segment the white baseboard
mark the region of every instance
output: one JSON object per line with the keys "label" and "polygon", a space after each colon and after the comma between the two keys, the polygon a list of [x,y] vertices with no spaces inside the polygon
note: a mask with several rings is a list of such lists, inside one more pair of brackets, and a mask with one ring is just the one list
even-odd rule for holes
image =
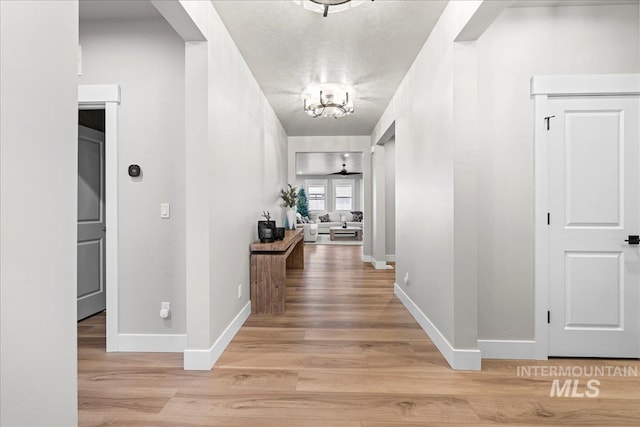
{"label": "white baseboard", "polygon": [[387,268],[386,261],[378,261],[372,257],[370,257],[370,262],[372,266],[376,269],[382,270],[386,270]]}
{"label": "white baseboard", "polygon": [[119,334],[117,340],[117,352],[182,352],[185,350],[187,341],[186,334]]}
{"label": "white baseboard", "polygon": [[394,293],[405,306],[433,342],[452,368],[455,370],[481,370],[481,352],[477,349],[455,349],[444,336],[430,320],[411,299],[397,284],[394,284]]}
{"label": "white baseboard", "polygon": [[371,262],[371,258],[372,259],[370,255],[362,255],[362,262]]}
{"label": "white baseboard", "polygon": [[389,262],[396,262],[396,255],[391,255],[387,254],[386,257],[386,261]]}
{"label": "white baseboard", "polygon": [[478,340],[478,346],[482,354],[482,359],[516,359],[535,360],[535,341],[531,340]]}
{"label": "white baseboard", "polygon": [[199,350],[201,349],[186,349],[184,352],[184,370],[210,370],[216,362],[233,338],[247,319],[251,313],[251,304],[250,300],[232,321],[209,349]]}

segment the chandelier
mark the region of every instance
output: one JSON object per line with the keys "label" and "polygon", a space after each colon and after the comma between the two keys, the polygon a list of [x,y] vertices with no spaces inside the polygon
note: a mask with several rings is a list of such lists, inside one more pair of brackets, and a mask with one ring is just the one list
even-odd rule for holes
{"label": "chandelier", "polygon": [[365,0],[293,0],[296,4],[301,5],[306,9],[323,14],[324,18],[329,13],[344,11],[364,3]]}
{"label": "chandelier", "polygon": [[354,109],[353,100],[346,89],[338,87],[323,87],[325,88],[312,89],[307,91],[303,94],[304,104],[304,111],[310,116],[314,118],[323,117],[332,117],[337,119],[353,113]]}

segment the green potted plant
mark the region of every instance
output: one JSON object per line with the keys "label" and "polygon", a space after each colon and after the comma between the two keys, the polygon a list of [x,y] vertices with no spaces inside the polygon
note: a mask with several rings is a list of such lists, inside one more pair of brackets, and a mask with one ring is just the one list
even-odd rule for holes
{"label": "green potted plant", "polygon": [[301,187],[298,194],[297,208],[297,212],[304,218],[309,218],[309,214],[308,201],[306,194],[305,189]]}
{"label": "green potted plant", "polygon": [[298,198],[298,192],[297,188],[292,186],[291,184],[287,184],[288,187],[280,191],[280,196],[283,201],[283,205],[286,209],[286,222],[285,227],[288,229],[296,229],[296,206]]}

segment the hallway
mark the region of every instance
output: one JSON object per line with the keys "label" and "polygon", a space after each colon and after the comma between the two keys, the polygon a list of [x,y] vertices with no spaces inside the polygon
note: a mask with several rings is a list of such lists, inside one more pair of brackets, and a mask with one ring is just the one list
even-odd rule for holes
{"label": "hallway", "polygon": [[252,315],[210,372],[182,370],[182,354],[104,353],[104,314],[82,321],[78,327],[79,352],[78,359],[80,425],[251,426],[329,426],[360,427],[523,424],[572,425],[640,425],[640,377],[601,377],[599,399],[549,397],[552,377],[517,377],[517,367],[541,365],[573,366],[606,365],[639,367],[639,362],[618,360],[484,361],[482,372],[454,372],[393,293],[394,270],[378,271],[361,262],[360,246],[306,245],[306,269],[288,271],[287,314],[279,317]]}

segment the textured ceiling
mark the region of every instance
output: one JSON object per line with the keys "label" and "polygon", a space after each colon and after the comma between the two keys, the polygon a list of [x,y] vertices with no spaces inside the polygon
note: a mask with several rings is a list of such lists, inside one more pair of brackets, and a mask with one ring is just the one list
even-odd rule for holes
{"label": "textured ceiling", "polygon": [[603,5],[626,4],[634,4],[639,3],[639,0],[511,0],[509,7],[548,7],[563,6],[561,7],[570,6],[596,6]]}
{"label": "textured ceiling", "polygon": [[[448,2],[436,0],[385,0],[367,1],[347,11],[332,13],[326,18],[319,14],[301,7],[292,0],[211,0],[283,125],[290,136],[317,135],[368,135],[384,110]],[[307,86],[326,82],[350,85],[355,91],[355,114],[337,120],[329,118],[313,119],[302,112],[301,94]],[[143,19],[161,18],[160,14],[148,0],[80,0],[80,19],[84,21]],[[554,6],[637,3],[639,0],[513,0],[510,7]]]}
{"label": "textured ceiling", "polygon": [[[445,6],[447,1],[424,0],[380,0],[364,3],[347,11],[332,13],[325,19],[321,14],[307,10],[290,0],[211,0],[289,136],[314,135],[369,135],[427,38]],[[314,119],[303,113],[301,94],[309,84],[335,83],[351,86],[355,91],[355,114],[337,120],[332,118]]]}
{"label": "textured ceiling", "polygon": [[[357,172],[362,173],[363,169],[363,156],[361,152],[335,153],[308,153],[296,153],[296,175],[325,175],[337,172],[342,169],[342,164],[345,164],[348,172]],[[343,156],[348,153],[348,157]]]}
{"label": "textured ceiling", "polygon": [[112,20],[152,19],[162,19],[162,15],[158,11],[148,0],[79,0],[79,16],[81,21]]}

